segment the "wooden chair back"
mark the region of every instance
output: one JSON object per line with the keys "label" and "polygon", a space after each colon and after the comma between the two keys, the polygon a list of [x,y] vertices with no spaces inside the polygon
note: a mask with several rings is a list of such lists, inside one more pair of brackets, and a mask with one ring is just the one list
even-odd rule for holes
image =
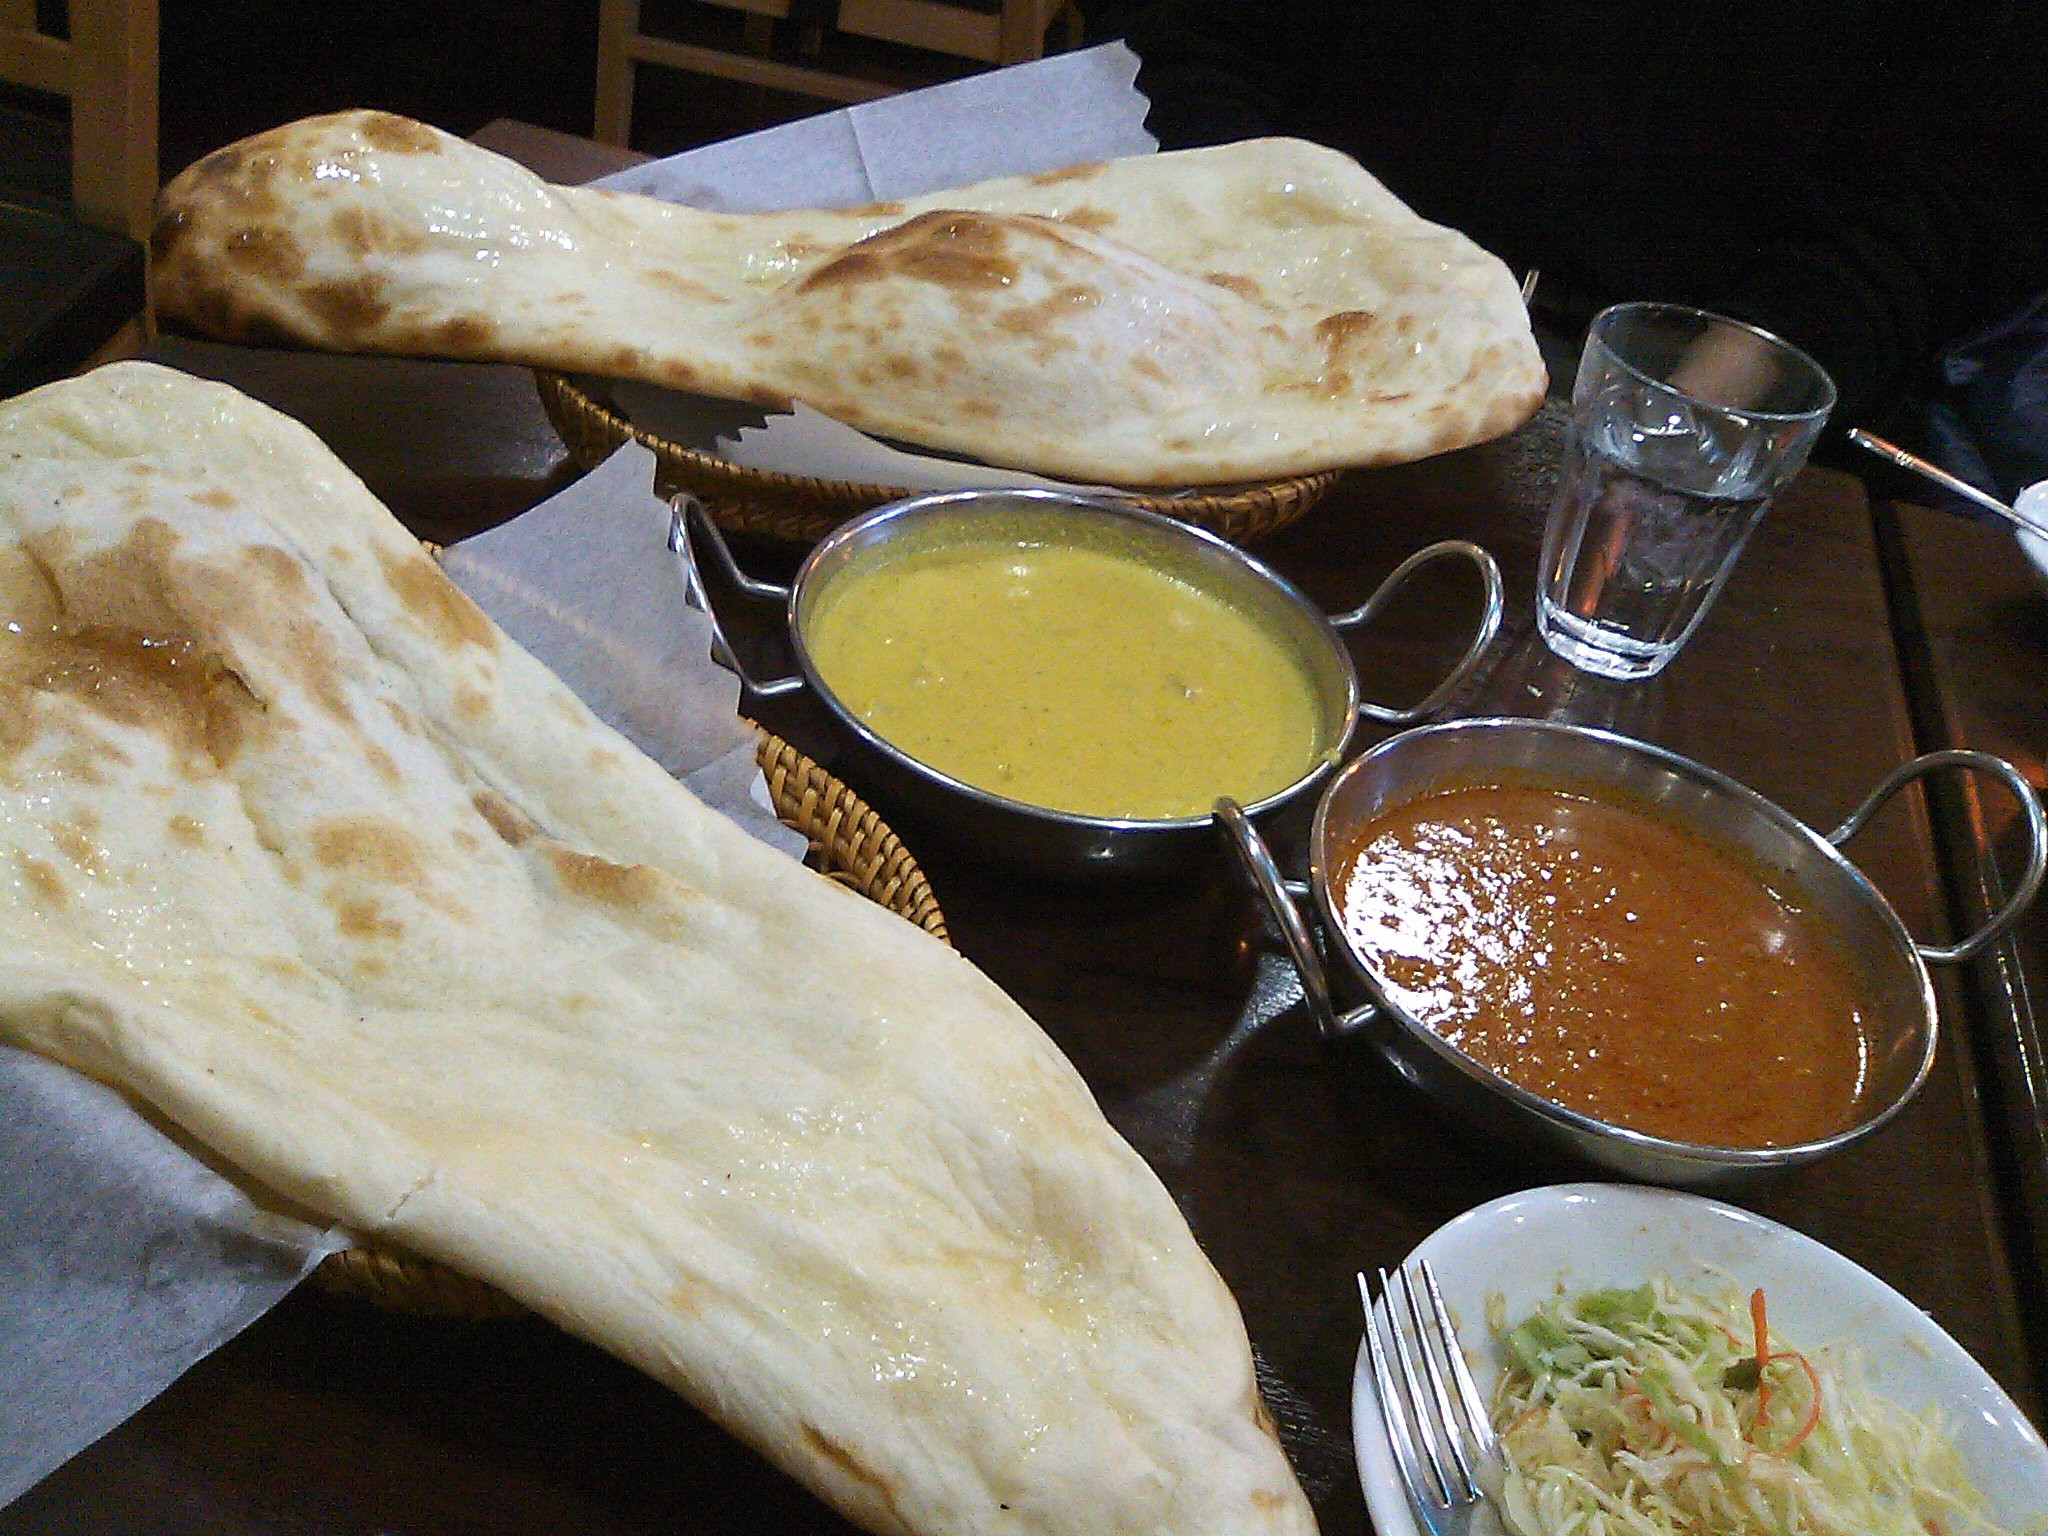
{"label": "wooden chair back", "polygon": [[147,239],[158,178],[158,28],[156,0],[69,0],[69,37],[55,37],[38,29],[36,0],[0,0],[0,78],[21,87],[69,97],[72,123],[72,203],[81,222]]}
{"label": "wooden chair back", "polygon": [[[625,148],[630,140],[636,66],[643,63],[740,81],[830,101],[852,103],[891,94],[894,86],[771,54],[772,27],[790,19],[791,0],[711,0],[716,4],[744,13],[741,48],[735,50],[685,43],[642,32],[640,0],[600,0],[595,138]],[[839,0],[831,16],[833,30],[990,65],[1005,65],[1039,58],[1048,25],[1063,13],[1067,18],[1068,46],[1078,42],[1079,16],[1071,0],[1003,0],[997,12],[929,0]],[[798,39],[800,57],[818,53],[822,34]]]}

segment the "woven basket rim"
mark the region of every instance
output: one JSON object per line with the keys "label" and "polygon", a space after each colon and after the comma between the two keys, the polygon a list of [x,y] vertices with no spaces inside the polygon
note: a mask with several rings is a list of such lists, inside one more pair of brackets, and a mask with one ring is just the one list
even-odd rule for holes
{"label": "woven basket rim", "polygon": [[[608,396],[594,395],[585,383],[606,383],[545,369],[534,369],[536,387],[548,416],[572,453],[587,470],[629,439],[647,446],[670,477],[685,477],[717,520],[736,531],[790,537],[772,518],[748,518],[745,504],[762,505],[804,522],[802,537],[815,539],[856,512],[918,493],[909,487],[804,476],[738,465],[672,441],[631,421]],[[1304,515],[1343,473],[1334,469],[1262,482],[1175,490],[1121,489],[1116,494],[1139,507],[1207,527],[1233,542],[1246,542],[1276,531]],[[808,518],[827,518],[811,528]]]}

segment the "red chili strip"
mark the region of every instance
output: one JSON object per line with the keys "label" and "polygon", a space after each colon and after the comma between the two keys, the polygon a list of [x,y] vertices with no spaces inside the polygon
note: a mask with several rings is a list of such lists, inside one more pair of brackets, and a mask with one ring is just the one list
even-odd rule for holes
{"label": "red chili strip", "polygon": [[1821,1386],[1816,1369],[1804,1355],[1796,1351],[1782,1351],[1774,1358],[1795,1360],[1807,1376],[1810,1388],[1810,1403],[1804,1423],[1788,1443],[1776,1453],[1781,1456],[1790,1457],[1817,1426],[1821,1410]]}
{"label": "red chili strip", "polygon": [[1750,1308],[1754,1334],[1758,1381],[1758,1409],[1756,1423],[1760,1427],[1767,1415],[1771,1390],[1766,1368],[1770,1361],[1765,1294],[1760,1286],[1751,1293]]}

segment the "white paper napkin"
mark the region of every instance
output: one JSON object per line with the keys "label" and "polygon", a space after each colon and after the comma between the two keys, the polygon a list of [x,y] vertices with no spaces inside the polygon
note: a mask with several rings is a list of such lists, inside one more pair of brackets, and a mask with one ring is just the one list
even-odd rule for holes
{"label": "white paper napkin", "polygon": [[1025,175],[1095,160],[1151,153],[1158,143],[1142,126],[1149,105],[1134,86],[1139,60],[1122,42],[1116,42],[857,105],[626,169],[592,183],[599,188],[628,191],[720,212],[767,212],[806,208],[841,208],[910,197],[1002,176]]}
{"label": "white paper napkin", "polygon": [[776,822],[755,760],[756,734],[736,715],[740,691],[735,676],[709,659],[710,625],[706,616],[688,603],[681,568],[667,546],[671,509],[653,494],[654,455],[630,442],[589,475],[513,521],[453,546],[443,555],[443,568],[506,632],[555,672],[599,716],[691,788],[701,799],[768,843],[800,857],[806,839]]}
{"label": "white paper napkin", "polygon": [[0,1046],[0,1374],[0,1506],[6,1503],[159,1394],[191,1366],[272,1307],[322,1258],[346,1244],[341,1234],[264,1211],[144,1119],[116,1092],[27,1053]]}

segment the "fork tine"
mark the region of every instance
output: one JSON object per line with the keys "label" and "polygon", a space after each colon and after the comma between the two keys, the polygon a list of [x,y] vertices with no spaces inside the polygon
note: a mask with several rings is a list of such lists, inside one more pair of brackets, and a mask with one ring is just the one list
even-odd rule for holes
{"label": "fork tine", "polygon": [[[1422,1458],[1433,1474],[1435,1487],[1441,1491],[1440,1502],[1448,1506],[1467,1496],[1454,1486],[1439,1448],[1443,1438],[1423,1394],[1413,1356],[1415,1347],[1421,1347],[1421,1340],[1412,1330],[1404,1335],[1392,1280],[1384,1269],[1379,1275],[1391,1338],[1391,1349],[1402,1387],[1409,1428],[1422,1453]],[[1407,1306],[1412,1318],[1415,1314],[1412,1293]],[[1406,1290],[1406,1274],[1397,1268],[1396,1274],[1402,1274],[1402,1286]]]}
{"label": "fork tine", "polygon": [[[1421,1358],[1421,1374],[1427,1378],[1435,1417],[1421,1425],[1423,1439],[1433,1443],[1429,1449],[1444,1486],[1454,1499],[1468,1501],[1479,1496],[1473,1466],[1466,1454],[1466,1442],[1454,1410],[1439,1355],[1455,1348],[1438,1328],[1436,1315],[1425,1318],[1412,1274],[1404,1265],[1397,1271],[1412,1331],[1413,1353]],[[1457,1472],[1457,1486],[1453,1488],[1450,1466]],[[1444,1465],[1446,1452],[1450,1467]]]}
{"label": "fork tine", "polygon": [[1467,1431],[1482,1457],[1490,1459],[1497,1453],[1497,1442],[1490,1415],[1461,1349],[1457,1345],[1457,1336],[1430,1263],[1423,1259],[1419,1267],[1439,1336],[1446,1347],[1459,1412]]}
{"label": "fork tine", "polygon": [[[1366,1275],[1362,1271],[1356,1276],[1365,1318],[1365,1336],[1373,1370],[1375,1388],[1390,1449],[1410,1499],[1418,1509],[1447,1507],[1448,1499],[1439,1491],[1443,1484],[1430,1485],[1410,1430],[1412,1411],[1400,1397],[1389,1362],[1390,1347],[1382,1335],[1382,1329]],[[1388,1324],[1395,1322],[1388,1297]]]}

